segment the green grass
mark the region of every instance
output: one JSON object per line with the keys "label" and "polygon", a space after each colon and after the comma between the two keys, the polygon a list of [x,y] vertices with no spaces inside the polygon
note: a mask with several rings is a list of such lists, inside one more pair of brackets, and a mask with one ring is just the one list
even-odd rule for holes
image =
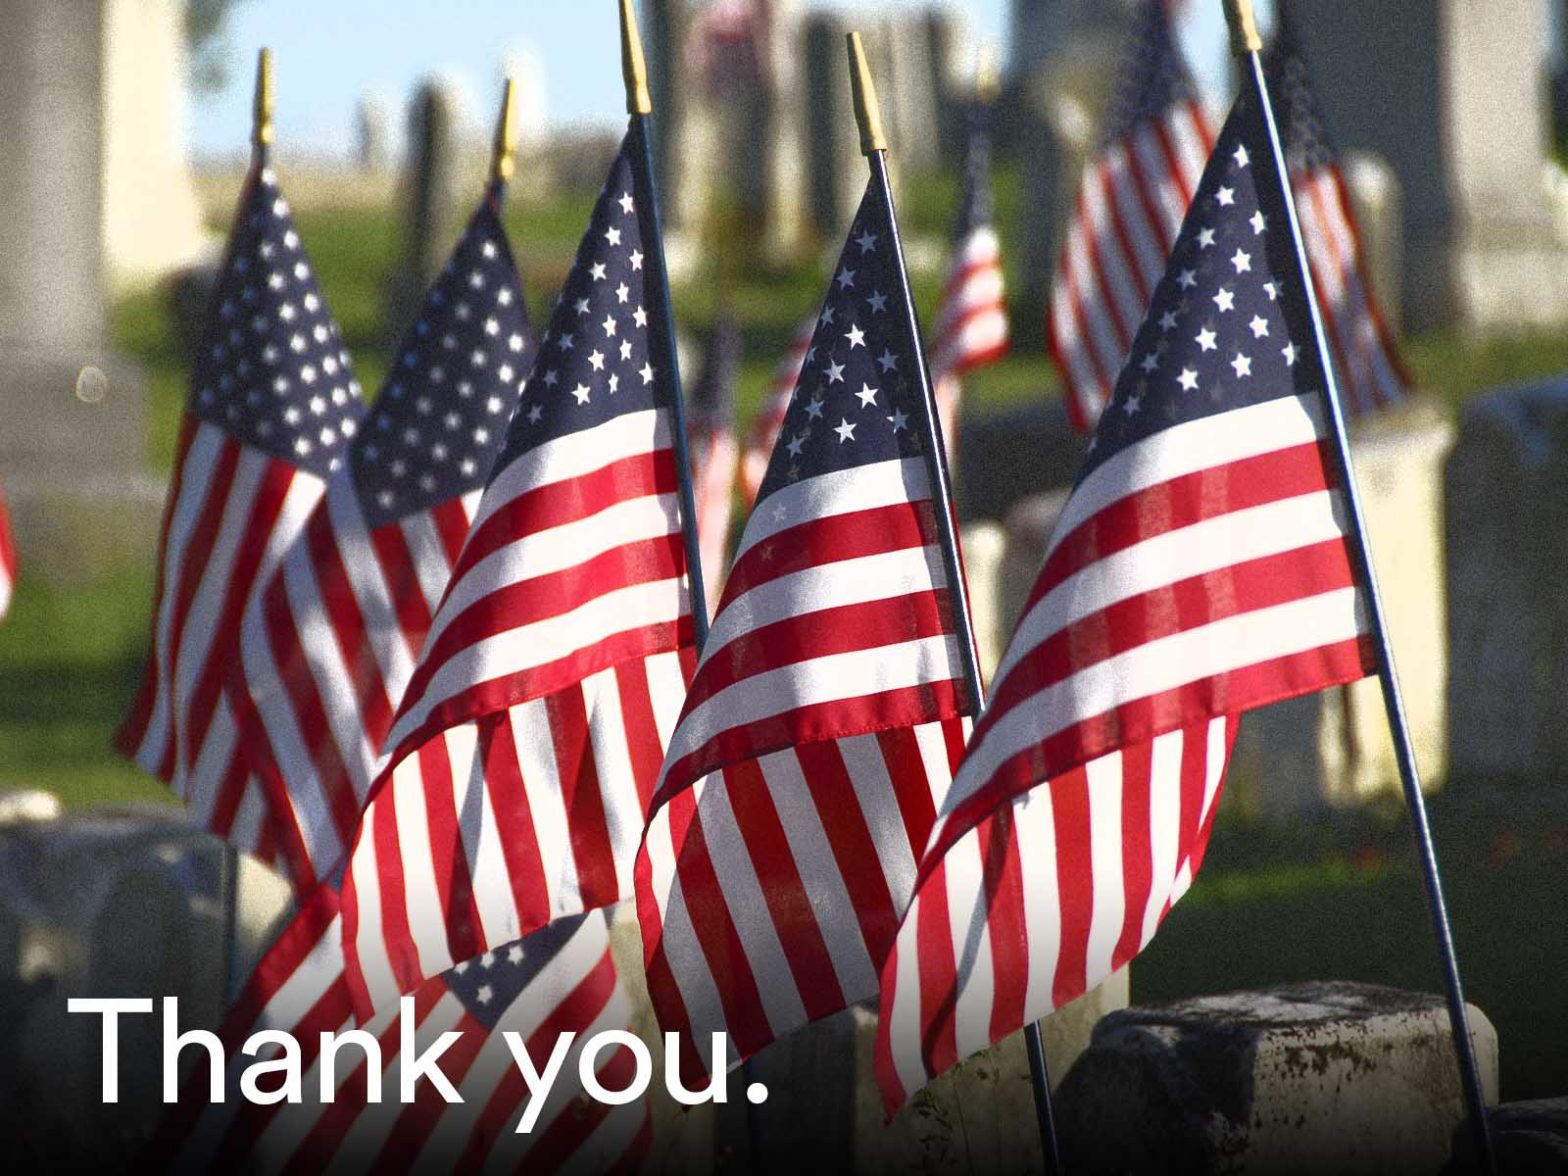
{"label": "green grass", "polygon": [[[1439,980],[1405,824],[1371,812],[1330,824],[1269,831],[1229,818],[1219,827],[1205,870],[1133,972],[1135,996],[1144,1000],[1305,978],[1356,978],[1435,991]],[[109,737],[139,681],[151,591],[150,571],[119,573],[91,584],[52,587],[25,576],[11,617],[0,629],[0,784],[52,790],[73,805],[167,800],[165,791],[109,751]],[[1568,870],[1568,825],[1472,811],[1457,787],[1436,802],[1435,817],[1471,999],[1489,1013],[1502,1035],[1505,1094],[1514,1098],[1568,1090],[1568,1023],[1559,980],[1568,973],[1568,938],[1556,916]],[[736,256],[732,237],[709,252],[719,260],[675,292],[681,326],[699,337],[725,305],[741,319],[746,351],[736,413],[743,423],[762,395],[777,357],[822,296],[826,262],[820,256],[785,268],[757,269]],[[344,329],[363,384],[372,393],[387,367],[389,343],[383,323],[386,284],[399,248],[393,216],[379,211],[304,211],[297,218],[329,302]],[[1450,411],[1480,389],[1568,369],[1568,336],[1528,336],[1480,344],[1440,333],[1411,341],[1406,357],[1421,386]],[[118,303],[113,322],[116,347],[142,362],[149,377],[148,454],[157,469],[168,469],[184,390],[185,363],[172,315],[160,293],[144,293]],[[509,209],[508,222],[538,324],[568,266],[592,197],[580,194]],[[1056,381],[1043,355],[1021,353],[973,377],[966,396],[972,412],[1055,394]],[[949,176],[905,184],[902,225],[909,239],[940,239],[950,218],[955,185]],[[1002,172],[997,203],[1004,240],[1015,239],[1022,198],[1011,172]],[[916,300],[933,308],[939,274],[916,274]]]}

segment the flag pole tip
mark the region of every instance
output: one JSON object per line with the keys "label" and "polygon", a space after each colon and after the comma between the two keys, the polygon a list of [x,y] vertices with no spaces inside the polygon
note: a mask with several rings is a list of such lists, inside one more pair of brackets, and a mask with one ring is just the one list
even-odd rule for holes
{"label": "flag pole tip", "polygon": [[255,84],[253,120],[253,145],[259,149],[270,147],[274,139],[273,117],[274,109],[273,58],[272,49],[263,47],[258,54]]}
{"label": "flag pole tip", "polygon": [[990,42],[984,42],[979,49],[976,63],[975,90],[977,100],[986,105],[994,105],[1000,93],[1000,74],[998,66],[998,55],[995,45]]}
{"label": "flag pole tip", "polygon": [[1225,10],[1230,32],[1233,52],[1239,57],[1262,51],[1263,43],[1256,23],[1253,0],[1225,0]]}
{"label": "flag pole tip", "polygon": [[499,183],[511,182],[516,170],[516,131],[518,98],[517,89],[513,77],[506,77],[504,84],[501,106],[496,127],[492,161],[492,180]]}
{"label": "flag pole tip", "polygon": [[856,31],[847,34],[847,41],[855,115],[859,129],[862,153],[868,157],[876,152],[887,152],[888,146],[883,128],[879,103],[860,33]]}
{"label": "flag pole tip", "polygon": [[652,111],[652,104],[648,86],[646,63],[632,0],[620,0],[620,21],[624,79],[626,91],[627,113],[634,116],[649,115]]}

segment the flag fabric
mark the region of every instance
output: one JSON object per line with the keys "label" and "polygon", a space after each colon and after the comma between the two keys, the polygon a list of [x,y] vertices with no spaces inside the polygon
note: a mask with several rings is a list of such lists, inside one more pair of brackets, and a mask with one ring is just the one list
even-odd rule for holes
{"label": "flag fabric", "polygon": [[[453,968],[423,984],[414,995],[416,1053],[425,1053],[448,1031],[462,1034],[440,1057],[440,1066],[462,1101],[448,1104],[427,1079],[416,1087],[414,1102],[401,1102],[402,1040],[397,1001],[364,1023],[357,1022],[344,976],[337,894],[325,885],[311,896],[258,966],[219,1033],[228,1059],[222,1102],[211,1102],[209,1061],[199,1060],[186,1075],[179,1098],[160,1124],[143,1161],[150,1171],[343,1171],[426,1170],[631,1171],[646,1153],[652,1126],[646,1098],[614,1107],[590,1100],[577,1080],[583,1039],[599,1032],[627,1029],[632,1012],[616,975],[603,911],[561,921],[533,935]],[[238,1082],[245,1068],[281,1056],[275,1041],[249,1056],[239,1049],[251,1034],[264,1031],[288,1032],[299,1043],[301,1101],[256,1105],[243,1097]],[[563,1032],[576,1033],[555,1085],[530,1132],[516,1133],[529,1093],[502,1033],[519,1034],[540,1073]],[[361,1029],[379,1043],[380,1102],[368,1100],[371,1061],[359,1046],[344,1046],[329,1076],[333,1101],[322,1101],[321,1034]],[[606,1089],[623,1090],[632,1080],[636,1062],[626,1045],[614,1045],[595,1057],[597,1076]],[[280,1089],[280,1077],[255,1080],[265,1092]]]}
{"label": "flag fabric", "polygon": [[802,324],[774,370],[769,386],[750,429],[741,461],[741,478],[745,504],[748,510],[753,506],[766,474],[797,384],[810,351],[817,326],[816,318],[811,318]]}
{"label": "flag fabric", "polygon": [[1213,141],[1210,126],[1182,60],[1171,26],[1171,0],[1142,0],[1127,48],[1120,64],[1102,137],[1087,163],[1053,283],[1047,319],[1049,349],[1061,373],[1070,420],[1082,432],[1091,429],[1109,398],[1184,216]]}
{"label": "flag fabric", "polygon": [[710,634],[671,741],[637,867],[637,898],[651,998],[662,1026],[683,1036],[683,1066],[701,1072],[710,1031],[727,1030],[733,1057],[746,1057],[789,1030],[876,994],[879,966],[910,892],[917,860],[963,744],[968,706],[939,538],[924,443],[925,412],[914,371],[920,353],[895,304],[901,258],[874,188],[868,190],[843,251],[760,495],[744,530]]}
{"label": "flag fabric", "polygon": [[241,722],[243,748],[266,794],[277,838],[299,892],[304,894],[336,867],[348,847],[390,727],[520,395],[534,347],[521,285],[500,217],[499,196],[493,188],[481,202],[398,353],[393,373],[304,530],[247,614],[229,700]]}
{"label": "flag fabric", "polygon": [[1056,531],[925,856],[918,893],[883,971],[878,1072],[890,1108],[940,1070],[1083,993],[1142,948],[1200,863],[1237,719],[1249,708],[1360,678],[1374,669],[1365,600],[1355,580],[1326,402],[1325,357],[1318,352],[1280,180],[1255,87],[1247,88],[1229,117]]}
{"label": "flag fabric", "polygon": [[233,841],[240,848],[270,856],[273,844],[262,793],[237,753],[237,728],[225,697],[227,670],[246,608],[300,533],[357,432],[365,407],[349,360],[271,169],[256,167],[248,176],[196,360],[160,539],[149,664],[138,697],[116,737],[117,747],[183,797],[198,824]]}
{"label": "flag fabric", "polygon": [[644,218],[651,202],[632,173],[630,135],[610,170],[505,443],[387,739],[388,764],[374,784],[348,861],[343,908],[348,968],[358,1008],[367,1012],[438,972],[559,918],[629,897],[633,856],[690,664],[693,637],[673,443],[674,367],[666,339],[648,326],[664,314],[643,253],[659,246]]}
{"label": "flag fabric", "polygon": [[704,578],[710,609],[715,603],[726,560],[739,455],[733,424],[733,404],[741,357],[740,323],[728,313],[715,320],[699,380],[693,385],[688,404],[688,427],[697,525]]}
{"label": "flag fabric", "polygon": [[1328,136],[1300,44],[1287,8],[1281,7],[1277,39],[1263,61],[1272,93],[1277,96],[1280,132],[1304,242],[1344,407],[1349,414],[1360,415],[1404,401],[1411,383],[1362,269],[1361,240],[1338,157]]}
{"label": "flag fabric", "polygon": [[17,555],[3,485],[0,483],[0,619],[4,618],[8,611],[15,588],[18,571]]}
{"label": "flag fabric", "polygon": [[1001,359],[1009,351],[1010,337],[999,239],[995,230],[991,179],[990,104],[977,99],[969,108],[964,180],[959,212],[955,226],[953,252],[936,317],[930,369],[948,455],[955,453],[956,425],[963,378],[968,372]]}

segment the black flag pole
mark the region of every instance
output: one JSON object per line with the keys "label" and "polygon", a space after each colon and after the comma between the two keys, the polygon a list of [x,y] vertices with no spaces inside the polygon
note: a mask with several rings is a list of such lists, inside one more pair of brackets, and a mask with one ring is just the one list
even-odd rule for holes
{"label": "black flag pole", "polygon": [[[917,311],[908,277],[887,168],[887,145],[875,88],[859,32],[851,32],[847,37],[852,91],[862,150],[869,162],[874,187],[890,230],[898,284],[898,303],[915,350],[915,376],[923,406],[923,445],[932,490],[940,552],[951,597],[965,684],[976,718],[985,705],[984,692],[952,506],[951,484],[944,442],[924,348],[921,343]],[[1043,1039],[1037,1020],[1024,1028],[1031,1080],[1046,1171],[1054,1174],[1061,1170]]]}
{"label": "black flag pole", "polygon": [[687,557],[691,612],[697,653],[701,653],[707,639],[709,624],[692,482],[685,406],[678,361],[676,331],[670,295],[654,166],[651,120],[652,106],[648,85],[647,70],[632,0],[620,0],[620,26],[627,111],[631,121],[632,165],[644,198],[639,203],[647,252],[647,288],[657,305],[653,313],[658,325],[652,336],[664,352],[663,361],[669,371],[670,407],[685,552]]}
{"label": "black flag pole", "polygon": [[1403,791],[1411,813],[1427,903],[1438,946],[1449,1017],[1464,1098],[1480,1165],[1487,1172],[1496,1172],[1495,1157],[1438,862],[1387,627],[1385,611],[1372,558],[1336,380],[1289,179],[1289,173],[1260,56],[1262,44],[1254,18],[1252,0],[1224,0],[1235,52],[1243,63],[1243,86],[1259,104],[1269,141],[1318,354],[1321,360],[1336,468],[1345,497],[1352,556],[1367,603],[1369,633],[1374,647],[1379,679]]}

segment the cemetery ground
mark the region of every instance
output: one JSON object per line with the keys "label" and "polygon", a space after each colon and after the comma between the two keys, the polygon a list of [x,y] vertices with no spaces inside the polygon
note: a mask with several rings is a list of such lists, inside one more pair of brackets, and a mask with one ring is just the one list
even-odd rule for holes
{"label": "cemetery ground", "polygon": [[[1246,781],[1233,784],[1203,870],[1150,949],[1132,965],[1133,999],[1142,1001],[1303,979],[1352,979],[1436,991],[1440,983],[1407,820],[1400,801],[1271,828],[1249,818]],[[1465,780],[1447,780],[1431,805],[1469,998],[1495,1023],[1500,1037],[1503,1098],[1514,1100],[1568,1092],[1568,1012],[1561,981],[1568,973],[1568,922],[1562,911],[1568,876],[1568,800],[1558,779],[1515,789],[1467,787]],[[147,636],[152,569],[137,567],[76,582],[43,583],[26,575],[26,566],[11,617],[0,628],[0,787],[49,789],[71,806],[170,804],[164,788],[116,757],[108,742],[138,683]],[[789,339],[816,305],[831,258],[759,275],[721,245],[716,260],[676,290],[678,320],[696,336],[704,331],[723,302],[741,319],[746,351],[735,418],[743,432]],[[369,396],[389,366],[383,291],[401,245],[390,209],[304,207],[297,220]],[[1412,340],[1405,353],[1420,388],[1452,409],[1474,391],[1568,369],[1568,338],[1531,337],[1477,344],[1448,334]],[[149,378],[146,420],[149,462],[167,472],[184,394],[186,357],[166,296],[148,293],[121,302],[114,310],[115,345],[143,365]],[[591,193],[511,206],[507,217],[538,329],[543,329],[554,289],[565,275],[591,201]],[[1054,375],[1038,350],[1028,347],[969,381],[966,412],[1056,395]],[[907,183],[903,197],[904,228],[916,257],[938,258],[955,196],[950,177]],[[1000,227],[1005,240],[1020,204],[1017,185],[1005,171],[999,182]],[[928,313],[935,305],[940,268],[926,265],[914,274],[918,302]],[[212,216],[221,230],[227,211]]]}

